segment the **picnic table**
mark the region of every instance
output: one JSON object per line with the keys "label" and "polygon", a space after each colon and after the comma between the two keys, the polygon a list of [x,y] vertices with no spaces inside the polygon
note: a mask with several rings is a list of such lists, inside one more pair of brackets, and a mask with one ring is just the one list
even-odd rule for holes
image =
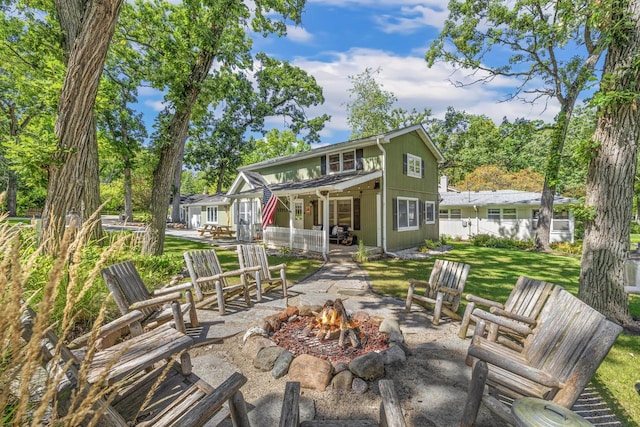
{"label": "picnic table", "polygon": [[200,228],[198,229],[200,236],[204,236],[205,233],[209,233],[213,238],[220,237],[224,236],[233,237],[233,232],[230,226],[226,225],[205,224]]}

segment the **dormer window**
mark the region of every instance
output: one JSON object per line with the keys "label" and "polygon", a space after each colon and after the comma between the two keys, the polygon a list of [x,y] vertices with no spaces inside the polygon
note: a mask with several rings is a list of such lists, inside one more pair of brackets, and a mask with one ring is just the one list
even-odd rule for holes
{"label": "dormer window", "polygon": [[355,150],[332,154],[327,156],[328,165],[328,169],[330,173],[337,173],[355,170],[356,158],[355,154]]}

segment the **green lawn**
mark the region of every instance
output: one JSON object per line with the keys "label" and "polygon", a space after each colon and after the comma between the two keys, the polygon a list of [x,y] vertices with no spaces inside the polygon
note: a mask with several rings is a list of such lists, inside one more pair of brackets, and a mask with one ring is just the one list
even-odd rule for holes
{"label": "green lawn", "polygon": [[[579,257],[552,255],[534,252],[476,247],[466,243],[454,243],[454,250],[442,255],[443,259],[466,262],[472,266],[465,288],[465,293],[470,293],[490,299],[504,302],[520,275],[545,280],[562,286],[577,295],[580,266]],[[594,382],[611,401],[620,419],[626,419],[628,427],[640,425],[640,397],[634,389],[634,383],[640,380],[640,336],[625,335],[621,335],[596,374]],[[422,261],[398,260],[387,260],[367,262],[363,265],[375,289],[382,293],[405,299],[408,287],[408,278],[427,279],[434,261],[433,259]],[[640,296],[632,296],[630,303],[630,313],[636,318],[640,318]],[[464,306],[458,312],[463,313]]]}

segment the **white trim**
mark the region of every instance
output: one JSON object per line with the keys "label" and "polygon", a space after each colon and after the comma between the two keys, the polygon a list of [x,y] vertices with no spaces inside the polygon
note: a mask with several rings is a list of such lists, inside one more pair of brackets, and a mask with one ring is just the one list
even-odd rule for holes
{"label": "white trim", "polygon": [[[422,158],[418,156],[414,155],[410,153],[406,153],[407,159],[407,176],[418,178],[422,178]],[[411,165],[413,162],[413,172],[411,169]],[[416,168],[416,163],[417,165],[417,171]]]}
{"label": "white trim", "polygon": [[[206,224],[218,224],[219,220],[219,213],[218,206],[205,206],[205,210]],[[212,211],[215,210],[215,221],[210,221],[209,216],[209,212],[210,208]]]}
{"label": "white trim", "polygon": [[[410,231],[419,230],[420,223],[419,222],[419,217],[420,203],[419,199],[411,197],[396,197],[397,223],[397,231],[401,232],[406,231]],[[400,226],[400,219],[401,215],[400,204],[401,201],[407,201],[407,213],[406,211],[407,219],[407,226]],[[411,202],[415,203],[415,225],[410,225],[409,212],[409,203]]]}

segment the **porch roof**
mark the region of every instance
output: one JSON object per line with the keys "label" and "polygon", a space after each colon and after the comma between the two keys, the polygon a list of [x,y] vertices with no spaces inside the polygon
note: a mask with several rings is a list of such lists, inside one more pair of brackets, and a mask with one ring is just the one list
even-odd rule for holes
{"label": "porch roof", "polygon": [[[273,184],[269,184],[269,189],[277,195],[296,195],[314,193],[316,190],[321,191],[342,191],[348,188],[359,185],[382,176],[381,171],[366,172],[358,171],[349,173],[327,175],[312,179]],[[256,188],[233,194],[228,194],[228,197],[235,198],[239,198],[251,196],[262,196],[263,190],[262,186]],[[251,175],[257,175],[254,171]]]}

